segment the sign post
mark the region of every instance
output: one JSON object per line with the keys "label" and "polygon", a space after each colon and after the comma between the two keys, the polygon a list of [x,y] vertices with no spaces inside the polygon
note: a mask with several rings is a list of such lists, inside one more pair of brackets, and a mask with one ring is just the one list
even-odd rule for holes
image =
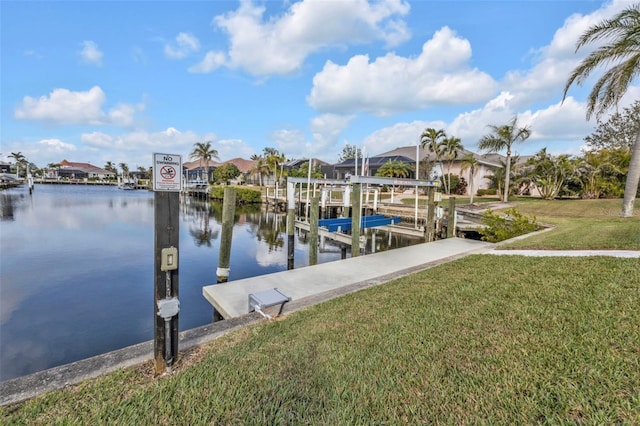
{"label": "sign post", "polygon": [[182,188],[182,160],[181,155],[153,153],[154,225],[154,317],[155,321],[154,334],[154,349],[155,369],[156,373],[170,372],[178,354],[179,278],[178,270],[179,258],[179,193]]}

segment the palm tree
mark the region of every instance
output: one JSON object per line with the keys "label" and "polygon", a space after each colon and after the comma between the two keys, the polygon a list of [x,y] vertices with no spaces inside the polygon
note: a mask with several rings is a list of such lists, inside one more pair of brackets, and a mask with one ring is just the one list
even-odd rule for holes
{"label": "palm tree", "polygon": [[[206,181],[209,182],[209,176],[208,172],[209,168],[209,161],[213,158],[218,159],[218,151],[212,147],[211,142],[207,141],[208,142],[198,142],[194,144],[194,148],[189,157],[200,161],[201,174],[204,169]],[[206,163],[206,169],[204,168],[203,163]]]}
{"label": "palm tree", "polygon": [[508,124],[499,126],[495,125],[488,126],[492,129],[492,134],[486,135],[481,138],[479,144],[479,149],[494,153],[498,153],[506,148],[506,161],[505,180],[503,202],[508,203],[509,183],[511,167],[511,148],[514,143],[523,141],[529,138],[531,131],[529,127],[517,128],[517,115],[515,115]]}
{"label": "palm tree", "polygon": [[458,151],[464,150],[461,139],[454,136],[450,136],[443,140],[441,144],[441,151],[444,157],[448,161],[447,166],[447,175],[448,181],[446,187],[446,193],[449,194],[451,193],[451,168],[454,162],[458,155]]}
{"label": "palm tree", "polygon": [[16,174],[19,178],[19,174],[20,166],[25,165],[26,165],[27,161],[25,156],[20,152],[13,152],[7,157],[15,159],[16,165]]}
{"label": "palm tree", "polygon": [[446,137],[445,131],[441,129],[437,130],[433,128],[428,128],[424,130],[420,137],[420,143],[422,148],[427,148],[430,153],[434,153],[436,157],[435,161],[436,163],[439,161],[441,153],[441,143]]}
{"label": "palm tree", "polygon": [[475,188],[474,190],[474,178],[478,170],[479,164],[478,160],[473,153],[469,152],[462,158],[461,173],[469,169],[470,198],[470,204],[473,204]]}
{"label": "palm tree", "polygon": [[143,166],[139,166],[138,165],[137,170],[140,174],[142,176],[146,178],[147,169]]}
{"label": "palm tree", "polygon": [[527,179],[538,191],[543,199],[548,200],[555,199],[565,188],[566,182],[576,175],[576,169],[566,154],[557,156],[550,155],[545,147],[538,152],[531,158],[527,162]]}
{"label": "palm tree", "polygon": [[376,176],[389,177],[405,178],[411,175],[412,170],[410,166],[400,161],[394,160],[389,160],[381,166],[376,172]]}
{"label": "palm tree", "polygon": [[259,184],[260,188],[263,184],[262,179],[264,173],[267,166],[264,159],[261,155],[257,154],[254,154],[249,158],[255,162],[251,172],[258,175]]}
{"label": "palm tree", "polygon": [[127,164],[123,162],[118,164],[119,167],[122,171],[122,176],[123,180],[128,177],[129,169]]}
{"label": "palm tree", "polygon": [[[591,53],[573,70],[564,88],[564,99],[570,86],[575,82],[579,85],[585,82],[592,72],[604,65],[614,64],[601,77],[596,83],[588,97],[586,116],[588,120],[595,111],[597,116],[601,115],[610,108],[617,105],[627,91],[630,84],[640,73],[640,3],[630,6],[611,19],[606,19],[599,23],[590,27],[578,40],[576,47],[576,52],[582,47],[592,42],[607,41]],[[626,180],[621,217],[632,217],[640,176],[640,129],[639,127],[632,149],[632,155]]]}
{"label": "palm tree", "polygon": [[411,168],[406,164],[400,161],[393,160],[389,160],[378,169],[375,176],[407,178],[411,172]]}
{"label": "palm tree", "polygon": [[277,174],[277,170],[281,163],[285,161],[285,155],[281,153],[275,148],[265,147],[263,150],[263,156],[268,166],[273,169],[273,178],[276,183],[278,179]]}

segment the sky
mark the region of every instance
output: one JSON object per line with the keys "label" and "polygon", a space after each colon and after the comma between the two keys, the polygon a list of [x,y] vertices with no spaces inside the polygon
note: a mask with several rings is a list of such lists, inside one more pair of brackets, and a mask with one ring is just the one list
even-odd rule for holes
{"label": "sky", "polygon": [[[415,146],[425,128],[434,127],[459,138],[466,149],[476,152],[479,139],[491,131],[488,126],[505,124],[516,114],[519,125],[531,127],[531,138],[513,147],[516,154],[531,155],[546,147],[549,153],[579,155],[586,136],[595,131],[596,120],[586,121],[585,100],[599,72],[581,86],[572,86],[563,103],[563,90],[570,72],[594,47],[575,49],[577,38],[589,27],[628,7],[633,1],[512,0],[424,1],[389,0],[213,1],[42,1],[4,0],[0,2],[0,161],[13,162],[9,155],[18,151],[39,168],[65,160],[103,166],[108,162],[126,163],[131,170],[152,165],[153,153],[179,154],[188,162],[195,143],[210,141],[222,161],[261,153],[266,146],[276,148],[289,159],[316,158],[335,164],[346,144],[358,146],[369,157],[403,146]],[[619,108],[627,106],[640,97],[638,81],[628,91]]]}

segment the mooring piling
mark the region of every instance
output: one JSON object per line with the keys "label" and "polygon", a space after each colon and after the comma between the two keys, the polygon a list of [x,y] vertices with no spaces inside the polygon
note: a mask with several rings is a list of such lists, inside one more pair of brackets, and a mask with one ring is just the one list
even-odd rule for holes
{"label": "mooring piling", "polygon": [[218,267],[216,273],[218,283],[226,282],[228,280],[230,269],[230,258],[232,237],[234,221],[236,193],[233,187],[225,187],[224,194],[222,216],[222,228]]}

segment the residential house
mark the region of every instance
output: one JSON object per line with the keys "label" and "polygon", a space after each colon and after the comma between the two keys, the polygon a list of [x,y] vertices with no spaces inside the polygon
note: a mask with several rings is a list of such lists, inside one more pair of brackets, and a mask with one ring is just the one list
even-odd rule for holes
{"label": "residential house", "polygon": [[199,160],[183,163],[183,169],[188,182],[205,179],[207,173],[211,182],[213,180],[214,172],[216,168],[226,164],[234,164],[242,174],[236,179],[236,183],[245,182],[249,180],[255,166],[256,161],[243,159],[238,157],[233,159],[222,162],[218,162],[210,160],[206,163]]}
{"label": "residential house", "polygon": [[[398,161],[409,165],[412,171],[410,178],[415,179],[416,159],[418,152],[420,156],[418,171],[421,179],[437,180],[443,175],[449,173],[463,177],[468,184],[467,189],[467,195],[469,195],[470,187],[469,183],[470,173],[468,169],[462,172],[463,158],[470,153],[478,160],[478,167],[474,176],[474,191],[490,188],[491,182],[486,176],[492,175],[494,170],[501,167],[500,160],[505,158],[497,154],[489,155],[481,155],[465,150],[461,150],[451,164],[445,159],[436,162],[435,154],[424,148],[417,149],[415,145],[397,148],[393,150],[381,153],[375,156],[358,159],[357,170],[358,175],[374,176],[380,167],[389,161]],[[357,172],[355,159],[349,159],[328,167],[325,171],[327,178],[338,179],[346,179]]]}
{"label": "residential house", "polygon": [[[359,158],[357,166],[355,159],[347,159],[340,163],[333,165],[330,172],[331,176],[327,175],[327,178],[338,179],[346,179],[351,176],[356,174],[356,166],[357,168],[357,175],[374,176],[380,167],[389,161],[397,161],[415,166],[415,154],[413,158],[403,155],[393,155],[382,154],[374,157],[363,158]],[[414,178],[416,174],[412,174],[410,178]],[[415,168],[414,166],[412,169],[412,173]]]}
{"label": "residential house", "polygon": [[[420,155],[419,170],[421,179],[430,179],[435,180],[448,173],[463,177],[467,183],[467,195],[470,195],[470,173],[469,169],[462,171],[463,163],[463,158],[471,153],[478,162],[478,166],[473,179],[473,185],[474,191],[481,189],[488,189],[492,183],[486,176],[492,175],[493,171],[501,167],[500,158],[505,158],[498,154],[482,155],[474,153],[465,149],[458,152],[456,157],[450,165],[449,160],[441,158],[437,163],[435,154],[424,148],[417,150],[415,145],[411,146],[401,147],[385,153],[379,154],[379,156],[404,156],[411,159],[411,163],[415,171],[416,156],[418,150]],[[427,168],[427,164],[430,164],[430,176],[425,176],[424,172]]]}
{"label": "residential house", "polygon": [[101,168],[88,163],[70,162],[65,159],[59,163],[61,167],[57,168],[47,169],[44,177],[58,179],[62,178],[77,179],[98,179],[102,180],[109,179],[113,179],[116,177],[115,173]]}
{"label": "residential house", "polygon": [[193,160],[195,161],[187,162],[183,163],[184,178],[189,182],[197,181],[201,180],[205,180],[207,175],[211,181],[213,174],[213,172],[218,165],[221,164],[213,160],[209,160],[206,162],[199,160]]}

